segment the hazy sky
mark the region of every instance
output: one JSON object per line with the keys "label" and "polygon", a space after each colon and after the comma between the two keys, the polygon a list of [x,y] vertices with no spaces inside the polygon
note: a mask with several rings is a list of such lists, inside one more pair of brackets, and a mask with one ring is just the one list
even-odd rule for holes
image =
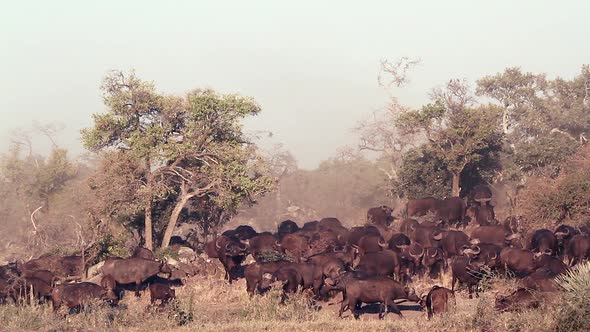
{"label": "hazy sky", "polygon": [[0,150],[6,149],[7,136],[12,129],[30,127],[34,121],[63,123],[65,127],[58,137],[60,144],[80,153],[79,129],[91,125],[91,114],[104,111],[99,90],[100,80],[108,69],[134,69],[141,78],[154,81],[163,92],[181,94],[196,87],[211,87],[222,92],[236,92],[253,97],[264,107],[261,115],[247,123],[248,130],[270,130],[275,134],[272,140],[282,143],[293,152],[302,167],[315,167],[319,161],[333,155],[337,148],[357,142],[351,130],[360,119],[386,103],[386,95],[376,82],[380,58],[396,59],[402,56],[421,57],[422,63],[411,75],[412,83],[399,93],[402,102],[416,107],[425,102],[430,89],[456,77],[473,81],[481,76],[498,72],[509,66],[521,66],[524,70],[573,77],[584,63],[590,63],[590,1],[450,1],[199,1],[53,1],[5,1],[0,3]]}

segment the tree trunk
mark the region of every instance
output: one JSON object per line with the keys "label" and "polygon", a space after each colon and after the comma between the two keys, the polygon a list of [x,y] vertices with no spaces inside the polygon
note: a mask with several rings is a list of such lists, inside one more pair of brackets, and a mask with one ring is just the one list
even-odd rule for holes
{"label": "tree trunk", "polygon": [[145,248],[153,251],[153,243],[152,228],[153,230],[152,221],[152,201],[153,179],[153,175],[151,172],[151,165],[149,159],[147,159],[146,164],[147,169],[146,170],[147,177],[146,182],[146,187],[148,196],[146,204],[144,211],[145,219],[144,227],[145,235]]}
{"label": "tree trunk", "polygon": [[461,172],[452,172],[452,196],[454,197],[458,197],[460,193],[461,188],[460,185],[460,178]]}
{"label": "tree trunk", "polygon": [[182,210],[186,204],[195,194],[186,194],[182,193],[180,197],[175,206],[170,217],[170,219],[165,231],[161,246],[161,248],[167,248],[170,242],[173,232],[178,220],[180,214]]}

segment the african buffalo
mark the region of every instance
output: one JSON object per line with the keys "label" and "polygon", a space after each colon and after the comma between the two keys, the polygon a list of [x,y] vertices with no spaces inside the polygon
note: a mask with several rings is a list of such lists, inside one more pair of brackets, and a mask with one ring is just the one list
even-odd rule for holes
{"label": "african buffalo", "polygon": [[299,227],[296,222],[295,222],[291,220],[285,220],[279,224],[277,232],[279,240],[283,240],[281,239],[287,234],[291,234],[297,232],[299,229]]}
{"label": "african buffalo", "polygon": [[244,275],[246,282],[247,290],[248,294],[252,296],[260,286],[263,281],[263,276],[266,272],[272,274],[281,267],[286,265],[291,264],[291,262],[285,261],[276,261],[272,262],[268,262],[262,263],[257,262],[250,264],[246,267],[244,271]]}
{"label": "african buffalo", "polygon": [[494,244],[500,246],[505,246],[506,241],[510,241],[519,237],[519,234],[511,234],[507,232],[502,226],[479,226],[472,231],[471,235],[472,243],[487,243]]}
{"label": "african buffalo", "polygon": [[298,233],[285,235],[281,241],[280,240],[280,245],[282,252],[290,256],[294,261],[299,262],[301,261],[302,257],[309,256],[311,255],[311,246],[308,238]]}
{"label": "african buffalo", "polygon": [[168,303],[172,300],[176,298],[175,290],[171,288],[168,284],[162,283],[153,283],[149,285],[150,298],[150,302],[152,305],[158,300],[162,301],[161,302],[160,306],[163,306]]}
{"label": "african buffalo", "polygon": [[373,253],[369,253],[361,257],[358,264],[355,268],[355,270],[364,271],[369,276],[389,276],[393,277],[397,280],[401,280],[401,258],[399,253],[391,250],[384,250],[384,251]]}
{"label": "african buffalo", "polygon": [[590,258],[590,237],[585,235],[574,235],[570,240],[566,246],[565,255],[569,261],[568,266],[573,267],[574,266],[583,260]]}
{"label": "african buffalo", "polygon": [[469,196],[471,201],[472,200],[482,205],[486,204],[491,201],[492,197],[492,192],[490,188],[488,186],[484,185],[477,185],[472,188],[472,189]]}
{"label": "african buffalo", "polygon": [[561,225],[557,227],[554,233],[557,239],[558,243],[558,250],[557,255],[561,256],[565,253],[565,249],[570,239],[572,238],[580,232],[573,227],[568,225]]}
{"label": "african buffalo", "polygon": [[449,230],[444,232],[441,240],[440,244],[447,258],[451,258],[458,255],[462,255],[462,248],[467,245],[469,245],[469,236],[461,231]]}
{"label": "african buffalo", "polygon": [[229,283],[231,284],[234,278],[234,272],[242,263],[245,259],[247,254],[247,245],[222,235],[216,238],[214,242],[215,244],[216,255],[224,267],[226,273],[225,276]]}
{"label": "african buffalo", "polygon": [[102,268],[102,272],[104,276],[112,276],[118,284],[128,284],[135,283],[135,294],[138,298],[139,296],[140,285],[149,278],[161,272],[166,273],[172,272],[168,265],[163,262],[159,262],[140,258],[129,258],[127,259],[107,259]]}
{"label": "african buffalo", "polygon": [[477,203],[473,203],[468,209],[467,213],[475,223],[481,226],[487,226],[491,225],[496,224],[494,208],[492,205],[488,204],[481,205]]}
{"label": "african buffalo", "polygon": [[449,301],[452,305],[456,305],[455,295],[454,291],[446,288],[435,285],[431,289],[427,294],[423,296],[420,303],[422,307],[426,307],[428,319],[432,318],[434,314],[439,314],[447,312],[449,309]]}
{"label": "african buffalo", "polygon": [[382,239],[380,235],[365,235],[359,240],[358,249],[358,253],[360,257],[368,253],[378,252],[389,248],[389,244]]}
{"label": "african buffalo", "polygon": [[452,223],[465,226],[464,222],[467,208],[465,201],[459,197],[449,197],[438,201],[436,210],[436,214],[443,223],[445,225],[449,225]]}
{"label": "african buffalo", "polygon": [[85,282],[80,283],[62,284],[57,286],[52,290],[51,297],[54,310],[58,310],[62,303],[65,303],[68,308],[84,307],[84,305],[93,299],[118,300],[115,298],[109,298],[109,295],[106,290],[102,287],[93,283]]}
{"label": "african buffalo", "polygon": [[446,270],[446,258],[441,248],[424,248],[424,252],[422,260],[422,265],[427,269],[429,277],[433,278],[442,273],[443,269]]}
{"label": "african buffalo", "polygon": [[248,246],[248,250],[254,259],[258,261],[261,258],[260,255],[266,252],[279,251],[279,243],[277,239],[274,235],[270,234],[260,234],[252,238],[240,242]]}
{"label": "african buffalo", "polygon": [[146,248],[139,246],[137,247],[136,247],[131,257],[147,259],[151,260],[155,260],[155,257],[152,251]]}
{"label": "african buffalo", "polygon": [[567,270],[567,265],[564,264],[562,260],[554,256],[552,256],[548,253],[543,253],[539,252],[534,254],[535,258],[535,269],[544,268],[551,272],[554,275],[559,275],[565,273]]}
{"label": "african buffalo", "polygon": [[443,237],[443,232],[439,227],[425,226],[420,225],[415,228],[411,234],[409,234],[410,239],[420,244],[425,248],[438,247],[440,246],[440,242]]}
{"label": "african buffalo", "polygon": [[394,218],[392,215],[393,209],[390,207],[383,205],[384,206],[374,207],[369,209],[367,213],[367,223],[385,226],[389,226],[393,222]]}
{"label": "african buffalo", "polygon": [[508,271],[512,271],[515,275],[519,277],[523,277],[533,272],[534,272],[536,264],[535,263],[534,255],[530,250],[507,247],[501,250],[500,257],[501,261],[507,272]]}
{"label": "african buffalo", "polygon": [[549,252],[553,255],[557,255],[557,251],[558,243],[557,238],[554,233],[549,230],[545,229],[538,229],[532,233],[530,238],[530,242],[527,243],[526,248],[534,252],[540,252],[544,253]]}
{"label": "african buffalo", "polygon": [[409,217],[418,217],[423,216],[429,213],[435,214],[437,211],[439,200],[433,197],[425,197],[418,199],[413,199],[409,200],[406,206],[406,215]]}
{"label": "african buffalo", "polygon": [[407,299],[411,301],[419,302],[420,300],[416,295],[413,289],[408,288],[389,278],[385,277],[372,277],[367,279],[353,279],[348,282],[345,287],[344,296],[339,313],[340,318],[347,307],[352,312],[355,319],[359,319],[358,305],[362,303],[380,303],[379,319],[383,319],[388,312],[390,306],[400,317],[404,317],[394,301],[397,299]]}
{"label": "african buffalo", "polygon": [[519,288],[508,296],[497,296],[495,303],[495,309],[502,312],[509,311],[519,311],[524,309],[535,308],[539,307],[542,302],[542,298],[532,291],[528,289],[523,288]]}
{"label": "african buffalo", "polygon": [[452,280],[452,291],[454,291],[456,282],[467,285],[470,299],[472,298],[474,285],[475,289],[476,297],[480,297],[477,289],[477,285],[481,279],[485,276],[484,272],[481,268],[483,267],[483,263],[466,256],[455,256],[451,262]]}

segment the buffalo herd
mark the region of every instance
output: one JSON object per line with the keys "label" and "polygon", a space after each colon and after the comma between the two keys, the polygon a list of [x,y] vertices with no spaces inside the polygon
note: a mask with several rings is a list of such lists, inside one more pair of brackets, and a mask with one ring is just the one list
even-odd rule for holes
{"label": "buffalo herd", "polygon": [[[337,218],[325,218],[300,225],[290,220],[281,221],[275,232],[257,232],[252,226],[242,225],[224,232],[202,246],[202,251],[210,258],[217,258],[225,270],[225,278],[229,284],[240,278],[245,279],[247,293],[252,297],[275,286],[283,290],[283,300],[295,292],[311,292],[316,300],[327,300],[341,292],[342,299],[339,316],[348,310],[358,319],[362,304],[379,304],[379,318],[383,318],[390,310],[402,317],[398,304],[402,301],[416,302],[426,309],[429,317],[446,311],[454,300],[457,285],[465,285],[469,299],[482,292],[481,281],[492,276],[518,279],[519,287],[509,295],[496,297],[496,310],[506,311],[537,307],[559,289],[554,278],[589,257],[590,251],[590,236],[586,229],[562,225],[553,230],[545,229],[524,230],[518,218],[510,217],[501,223],[496,220],[490,189],[480,185],[466,200],[456,197],[441,199],[427,197],[409,201],[401,219],[393,218],[393,208],[382,206],[368,209],[366,224],[346,228]],[[42,300],[51,300],[55,310],[63,304],[70,308],[82,307],[91,299],[102,299],[116,306],[121,297],[120,286],[133,287],[136,296],[140,296],[141,285],[148,283],[152,305],[159,300],[162,307],[175,298],[175,292],[168,283],[153,281],[160,273],[169,275],[174,271],[167,263],[156,260],[152,252],[140,246],[130,258],[111,257],[103,261],[101,279],[94,283],[77,281],[84,273],[84,259],[80,256],[45,256],[22,263],[13,263],[0,267],[0,300],[5,301],[10,298],[16,302],[26,294]],[[449,271],[452,278],[450,289],[436,285],[419,297],[410,285],[417,279],[436,280]],[[251,264],[245,264],[249,255],[252,259]]]}

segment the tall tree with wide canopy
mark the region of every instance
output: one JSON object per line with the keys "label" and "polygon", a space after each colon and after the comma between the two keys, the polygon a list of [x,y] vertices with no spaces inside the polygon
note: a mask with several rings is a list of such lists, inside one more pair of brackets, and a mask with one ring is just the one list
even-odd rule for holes
{"label": "tall tree with wide canopy", "polygon": [[140,197],[144,214],[145,244],[148,249],[153,249],[152,220],[155,203],[174,198],[174,205],[162,239],[162,247],[167,247],[182,210],[194,197],[212,196],[219,206],[232,207],[243,202],[254,202],[256,197],[269,190],[272,182],[266,171],[265,162],[243,132],[241,122],[245,117],[258,114],[261,108],[251,99],[232,94],[222,95],[212,90],[192,90],[184,98],[157,93],[154,84],[140,80],[133,72],[112,71],[105,77],[102,87],[107,112],[93,115],[95,126],[83,130],[82,135],[86,147],[92,151],[115,151],[131,155],[141,174],[141,185],[137,193]]}

